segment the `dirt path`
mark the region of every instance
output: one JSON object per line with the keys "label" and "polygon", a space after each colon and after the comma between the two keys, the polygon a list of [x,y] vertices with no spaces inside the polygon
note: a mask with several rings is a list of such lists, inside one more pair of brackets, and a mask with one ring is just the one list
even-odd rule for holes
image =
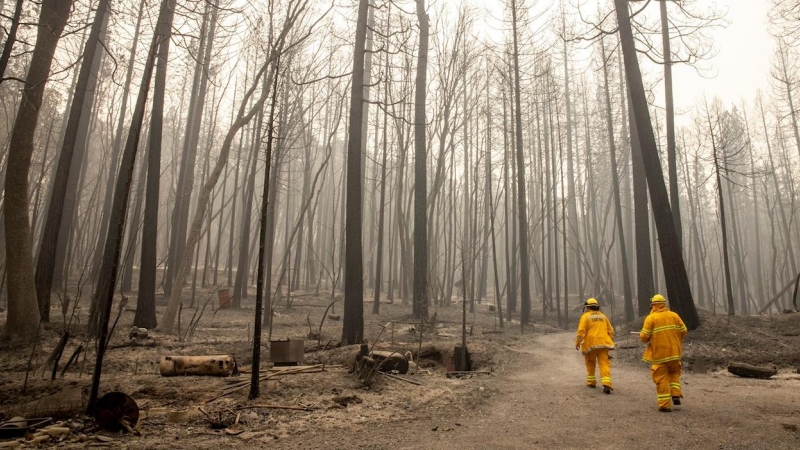
{"label": "dirt path", "polygon": [[467,414],[457,415],[439,412],[412,422],[387,423],[377,427],[352,427],[307,433],[272,442],[280,448],[437,449],[491,449],[553,448],[636,449],[648,448],[783,449],[800,449],[800,376],[785,374],[774,380],[751,380],[732,377],[722,372],[706,375],[684,374],[684,407],[669,414],[657,412],[654,388],[646,366],[612,362],[612,378],[616,389],[612,395],[604,395],[600,389],[589,389],[583,385],[585,374],[582,358],[571,346],[573,337],[572,333],[556,333],[536,336],[513,351],[519,357],[497,377],[458,381],[473,384],[487,400]]}

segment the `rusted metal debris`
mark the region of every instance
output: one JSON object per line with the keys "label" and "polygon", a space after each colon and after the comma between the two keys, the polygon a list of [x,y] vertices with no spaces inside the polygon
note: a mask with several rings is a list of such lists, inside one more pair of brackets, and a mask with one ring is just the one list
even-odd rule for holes
{"label": "rusted metal debris", "polygon": [[305,344],[303,340],[295,339],[286,339],[284,340],[276,340],[270,341],[270,359],[275,366],[297,366],[302,364],[304,358]]}
{"label": "rusted metal debris", "polygon": [[149,336],[148,329],[134,326],[129,330],[129,339],[135,340],[142,339],[147,339]]}
{"label": "rusted metal debris", "polygon": [[235,359],[232,355],[206,355],[204,356],[166,356],[161,359],[159,366],[161,375],[166,377],[175,376],[193,375],[198,376],[214,376],[227,377],[237,373],[237,367]]}
{"label": "rusted metal debris", "polygon": [[121,392],[111,392],[106,394],[98,400],[94,408],[95,414],[94,414],[97,425],[102,429],[113,432],[124,431],[135,433],[138,425],[139,417],[139,408],[135,401],[129,396]]}

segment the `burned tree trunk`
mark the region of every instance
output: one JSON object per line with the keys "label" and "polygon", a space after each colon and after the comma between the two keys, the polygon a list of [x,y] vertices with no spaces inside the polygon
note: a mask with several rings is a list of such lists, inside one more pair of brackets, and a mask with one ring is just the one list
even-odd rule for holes
{"label": "burned tree trunk", "polygon": [[157,57],[157,65],[153,95],[151,120],[147,158],[147,178],[145,192],[144,222],[142,233],[141,259],[136,314],[133,322],[136,327],[155,328],[157,324],[155,302],[157,255],[158,213],[159,202],[161,149],[162,143],[163,115],[171,32],[171,28],[165,28]]}
{"label": "burned tree trunk", "polygon": [[[164,286],[165,294],[170,295],[173,287],[173,283],[177,283],[182,287],[184,280],[176,278],[178,266],[186,249],[187,233],[191,197],[194,185],[194,173],[199,137],[208,85],[210,59],[212,54],[216,28],[217,8],[207,2],[201,39],[195,69],[195,76],[186,127],[186,134],[184,138],[183,152],[172,222],[172,230]],[[211,9],[210,20],[210,26],[208,24],[209,8]],[[206,26],[210,27],[206,33]]]}
{"label": "burned tree trunk", "polygon": [[517,7],[515,3],[512,7],[513,46],[514,80],[516,152],[517,175],[517,192],[520,250],[520,264],[521,300],[520,320],[522,325],[530,323],[531,305],[529,274],[530,276],[529,264],[528,221],[525,176],[525,167],[523,151],[521,107],[521,95],[518,38]]}
{"label": "burned tree trunk", "polygon": [[630,86],[631,101],[636,118],[636,124],[642,150],[642,155],[652,204],[657,227],[667,289],[671,306],[683,319],[689,330],[696,329],[699,325],[699,320],[691,291],[684,261],[680,249],[679,239],[676,232],[660,162],[643,83],[636,52],[634,39],[626,0],[615,0],[616,13],[624,59],[627,79]]}
{"label": "burned tree trunk", "polygon": [[[102,0],[98,5],[91,31],[84,50],[84,54],[74,96],[71,103],[69,116],[55,176],[51,190],[51,197],[42,237],[36,273],[36,283],[37,297],[43,321],[49,321],[50,298],[55,270],[63,277],[65,254],[72,227],[71,217],[76,207],[79,175],[83,162],[91,112],[102,54],[100,46],[108,19],[110,0]],[[64,224],[63,218],[65,213],[69,217]]]}
{"label": "burned tree trunk", "polygon": [[426,112],[427,66],[429,21],[424,0],[416,0],[416,12],[420,29],[420,37],[415,88],[415,141],[415,163],[414,256],[414,284],[413,305],[414,317],[424,321],[428,320],[428,247],[427,224],[427,175],[426,122]]}
{"label": "burned tree trunk", "polygon": [[751,365],[743,363],[731,362],[727,368],[728,372],[741,377],[763,379],[767,379],[777,374],[777,369],[774,367],[764,367]]}
{"label": "burned tree trunk", "polygon": [[171,0],[162,0],[156,28],[149,50],[129,132],[125,147],[115,190],[110,219],[111,224],[105,242],[102,266],[99,273],[94,303],[100,306],[100,314],[98,347],[90,395],[87,408],[87,414],[91,414],[94,410],[99,390],[99,385],[108,334],[108,325],[116,283],[128,199],[140,134],[157,50],[172,26],[175,7]]}
{"label": "burned tree trunk", "polygon": [[[277,87],[279,59],[276,59],[275,64],[272,91],[272,100],[268,122],[265,177],[262,198],[259,234],[258,267],[254,332],[253,339],[253,350],[250,391],[248,398],[253,399],[259,397],[259,387],[262,322],[262,314],[264,290],[265,266],[264,256],[267,243],[267,231],[268,227],[267,216],[270,185],[270,167],[272,159],[272,149],[274,134],[274,122],[277,99]],[[271,287],[267,285],[265,289],[270,291]]]}
{"label": "burned tree trunk", "polygon": [[33,140],[44,93],[56,47],[67,22],[72,6],[72,0],[44,0],[41,7],[37,37],[23,90],[22,97],[11,134],[6,171],[4,205],[5,247],[8,283],[8,310],[4,336],[26,338],[36,334],[40,317],[33,269],[31,229],[28,213],[28,177],[34,146]]}
{"label": "burned tree trunk", "polygon": [[362,230],[361,143],[361,129],[363,108],[364,63],[367,25],[368,0],[359,0],[355,39],[354,56],[349,117],[347,157],[347,171],[345,244],[344,313],[341,345],[360,344],[363,340],[364,321],[363,316],[363,279]]}
{"label": "burned tree trunk", "polygon": [[635,121],[635,114],[629,109],[629,120],[631,132],[631,152],[633,179],[634,221],[634,239],[636,252],[637,290],[637,297],[638,317],[644,317],[650,312],[650,299],[655,293],[653,282],[653,269],[651,255],[649,217],[649,206],[647,188],[647,181],[641,154],[641,148]]}

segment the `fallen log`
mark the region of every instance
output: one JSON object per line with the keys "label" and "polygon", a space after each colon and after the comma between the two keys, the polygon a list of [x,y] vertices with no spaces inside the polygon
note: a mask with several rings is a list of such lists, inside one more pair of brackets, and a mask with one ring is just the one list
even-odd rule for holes
{"label": "fallen log", "polygon": [[797,295],[797,287],[800,282],[800,273],[798,273],[797,277],[796,277],[788,282],[772,299],[759,310],[759,314],[763,314],[783,296],[792,286],[795,286],[795,292],[792,298],[795,309],[797,309],[796,299]]}
{"label": "fallen log", "polygon": [[731,373],[738,376],[748,378],[767,379],[777,374],[777,369],[774,367],[768,367],[756,366],[742,363],[730,362],[727,369]]}

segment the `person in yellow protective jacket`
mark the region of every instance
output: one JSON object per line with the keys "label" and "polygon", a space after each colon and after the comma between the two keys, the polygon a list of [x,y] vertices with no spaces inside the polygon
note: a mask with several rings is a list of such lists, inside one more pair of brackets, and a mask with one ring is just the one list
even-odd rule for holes
{"label": "person in yellow protective jacket", "polygon": [[613,388],[610,371],[610,365],[609,350],[614,349],[614,329],[609,319],[600,310],[600,305],[596,299],[590,298],[584,304],[585,311],[581,317],[579,322],[575,344],[575,348],[583,353],[587,371],[587,386],[594,389],[596,385],[595,367],[599,364],[604,394],[610,394]]}
{"label": "person in yellow protective jacket", "polygon": [[651,300],[651,312],[645,319],[640,334],[641,341],[648,344],[641,360],[651,365],[651,375],[656,386],[659,411],[670,412],[673,405],[677,406],[681,405],[682,391],[680,381],[681,372],[682,342],[688,331],[680,316],[667,308],[665,298],[659,294],[655,294]]}

